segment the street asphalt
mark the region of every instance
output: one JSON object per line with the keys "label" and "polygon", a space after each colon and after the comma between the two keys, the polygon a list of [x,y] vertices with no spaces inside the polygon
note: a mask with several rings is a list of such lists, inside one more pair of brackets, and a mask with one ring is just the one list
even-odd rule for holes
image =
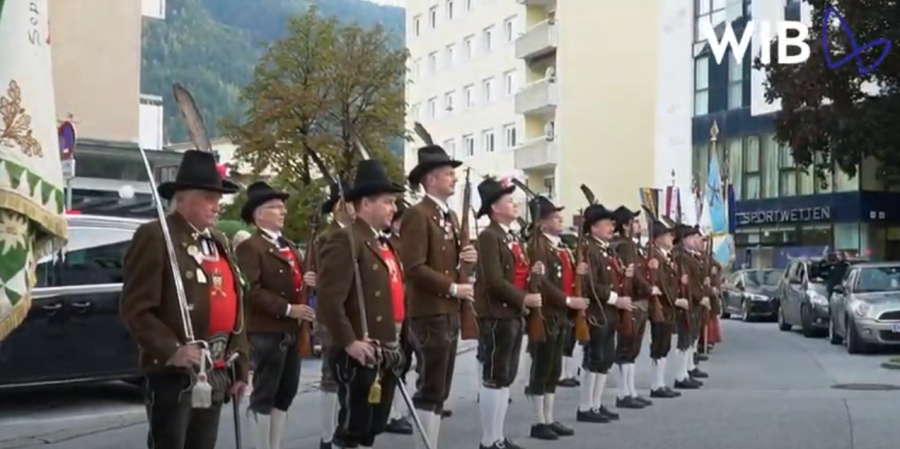
{"label": "street asphalt", "polygon": [[[582,424],[574,422],[578,389],[562,389],[558,395],[556,418],[576,428],[576,435],[557,442],[534,441],[527,437],[532,416],[522,392],[525,378],[519,375],[506,425],[507,435],[527,449],[563,448],[572,449],[895,449],[900,439],[897,411],[900,407],[900,372],[879,367],[893,355],[849,356],[842,346],[833,346],[823,339],[807,339],[795,332],[780,332],[774,323],[747,323],[724,321],[723,332],[726,340],[701,367],[712,375],[701,390],[685,392],[680,399],[656,400],[652,408],[621,411],[622,420],[608,424]],[[46,449],[145,449],[146,426],[139,392],[125,385],[105,385],[0,396],[0,449],[32,447]],[[450,407],[455,414],[443,422],[439,449],[477,449],[480,436],[476,365],[471,346],[465,343],[457,367]],[[284,449],[317,449],[319,413],[314,384],[318,365],[314,360],[304,365],[303,388],[293,406]],[[235,449],[233,419],[230,407],[223,412],[218,448]],[[378,439],[377,448],[413,447],[412,436],[386,435]],[[639,362],[637,386],[645,391],[649,384],[648,361],[645,354]],[[244,448],[251,449],[248,431],[244,429]],[[615,391],[612,387],[603,402],[610,405]],[[843,384],[868,390],[834,388]]]}

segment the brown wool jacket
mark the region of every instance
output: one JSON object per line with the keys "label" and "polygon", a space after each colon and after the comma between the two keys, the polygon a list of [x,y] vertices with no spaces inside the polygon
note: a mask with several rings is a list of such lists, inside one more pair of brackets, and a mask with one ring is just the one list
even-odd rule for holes
{"label": "brown wool jacket", "polygon": [[[124,280],[119,314],[140,348],[140,365],[144,371],[167,371],[176,369],[166,365],[179,346],[186,343],[175,284],[163,234],[158,219],[144,224],[137,229],[123,262]],[[191,321],[196,339],[208,339],[210,304],[209,284],[198,281],[196,273],[203,268],[188,252],[188,248],[197,248],[193,229],[181,215],[173,214],[166,218],[175,250],[187,301],[192,306]],[[219,253],[229,260],[235,282],[233,287],[238,295],[238,318],[226,349],[226,356],[238,351],[237,365],[240,379],[246,381],[249,367],[249,347],[245,333],[241,274],[224,235],[214,229],[211,233],[216,242]],[[210,273],[205,273],[206,279],[211,279]]]}
{"label": "brown wool jacket", "polygon": [[605,247],[594,238],[588,236],[585,252],[590,274],[581,278],[584,283],[583,290],[590,301],[586,314],[599,322],[615,323],[617,319],[617,309],[608,303],[613,293],[617,291],[616,274],[611,264],[611,259],[616,256],[608,245]]}
{"label": "brown wool jacket", "polygon": [[524,299],[526,292],[514,286],[515,272],[515,257],[511,249],[514,238],[497,223],[492,221],[479,235],[477,241],[477,247],[479,254],[476,266],[475,303],[476,312],[480,318],[511,319],[523,316],[525,312]]}
{"label": "brown wool jacket", "polygon": [[[287,307],[300,293],[294,286],[294,275],[290,262],[267,237],[263,235],[263,231],[257,230],[251,237],[239,244],[236,250],[237,260],[246,280],[250,285],[245,297],[248,331],[252,333],[299,333],[299,322],[286,316]],[[301,260],[300,256],[293,244],[288,242],[297,260]]]}

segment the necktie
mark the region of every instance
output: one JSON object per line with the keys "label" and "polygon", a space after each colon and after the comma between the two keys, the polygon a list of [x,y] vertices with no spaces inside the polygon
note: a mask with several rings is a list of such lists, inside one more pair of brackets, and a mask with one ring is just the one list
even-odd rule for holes
{"label": "necktie", "polygon": [[284,237],[280,236],[276,239],[276,243],[279,249],[289,248],[289,244],[288,242]]}

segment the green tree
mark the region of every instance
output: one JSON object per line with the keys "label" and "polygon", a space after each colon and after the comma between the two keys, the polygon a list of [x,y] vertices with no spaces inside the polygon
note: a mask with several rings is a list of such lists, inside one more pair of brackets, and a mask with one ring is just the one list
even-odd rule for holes
{"label": "green tree", "polygon": [[304,240],[309,231],[310,215],[318,212],[317,202],[321,201],[324,182],[315,180],[320,177],[310,154],[315,153],[321,157],[330,176],[350,177],[359,158],[351,134],[344,124],[351,126],[365,143],[372,156],[385,162],[392,177],[399,183],[402,179],[402,168],[398,159],[389,151],[389,143],[404,135],[404,83],[406,51],[395,47],[390,33],[380,26],[364,29],[356,25],[341,24],[336,18],[323,18],[314,7],[305,13],[289,19],[286,36],[268,47],[255,67],[252,80],[242,91],[241,100],[247,105],[242,120],[232,119],[222,122],[222,129],[239,147],[237,158],[253,167],[256,173],[278,173],[273,182],[292,194],[292,200],[297,202],[294,212],[296,238]]}
{"label": "green tree", "polygon": [[[822,25],[827,7],[832,6],[841,14],[859,46],[882,38],[892,42],[895,49],[900,42],[900,10],[894,3],[877,0],[808,0],[812,8],[812,24],[807,42],[811,50],[810,58],[805,63],[794,65],[780,65],[777,60],[776,42],[772,43],[772,63],[763,66],[757,58],[755,67],[767,70],[766,98],[769,103],[780,99],[782,108],[775,116],[776,140],[791,147],[796,162],[803,167],[812,167],[823,183],[835,164],[852,177],[856,174],[861,160],[870,156],[881,162],[878,177],[888,182],[900,181],[900,127],[896,126],[896,118],[900,113],[900,59],[891,53],[878,68],[863,75],[855,59],[833,70],[827,65],[825,51],[835,63],[853,52],[852,40],[833,22],[826,32],[827,49],[823,48]],[[881,44],[860,53],[861,65],[868,66],[880,58],[885,49]]]}

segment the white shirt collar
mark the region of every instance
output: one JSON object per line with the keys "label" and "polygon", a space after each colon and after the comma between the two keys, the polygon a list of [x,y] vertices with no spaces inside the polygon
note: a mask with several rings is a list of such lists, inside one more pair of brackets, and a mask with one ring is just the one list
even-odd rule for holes
{"label": "white shirt collar", "polygon": [[669,251],[658,246],[655,248],[658,249],[664,256],[668,257],[669,255]]}
{"label": "white shirt collar", "polygon": [[511,230],[510,226],[506,225],[503,224],[498,222],[497,224],[502,228],[505,233],[509,234],[511,231]]}
{"label": "white shirt collar", "polygon": [[592,237],[600,244],[601,248],[605,249],[609,248],[610,243],[606,241],[599,238],[595,236]]}
{"label": "white shirt collar", "polygon": [[426,197],[430,198],[433,202],[435,202],[442,213],[446,214],[450,212],[450,210],[449,206],[446,202],[446,201],[441,200],[434,196],[430,194],[426,193]]}
{"label": "white shirt collar", "polygon": [[636,237],[632,237],[631,239],[635,244],[640,245],[640,239]]}
{"label": "white shirt collar", "polygon": [[556,247],[561,247],[561,238],[558,236],[545,233],[544,232],[544,236]]}
{"label": "white shirt collar", "polygon": [[208,228],[201,231],[195,226],[189,222],[188,223],[193,232],[194,233],[198,236],[203,236],[208,238],[212,238],[211,232],[210,232]]}
{"label": "white shirt collar", "polygon": [[265,235],[263,236],[274,242],[278,240],[282,236],[281,232],[272,231],[267,229],[261,228],[259,228],[261,232]]}

